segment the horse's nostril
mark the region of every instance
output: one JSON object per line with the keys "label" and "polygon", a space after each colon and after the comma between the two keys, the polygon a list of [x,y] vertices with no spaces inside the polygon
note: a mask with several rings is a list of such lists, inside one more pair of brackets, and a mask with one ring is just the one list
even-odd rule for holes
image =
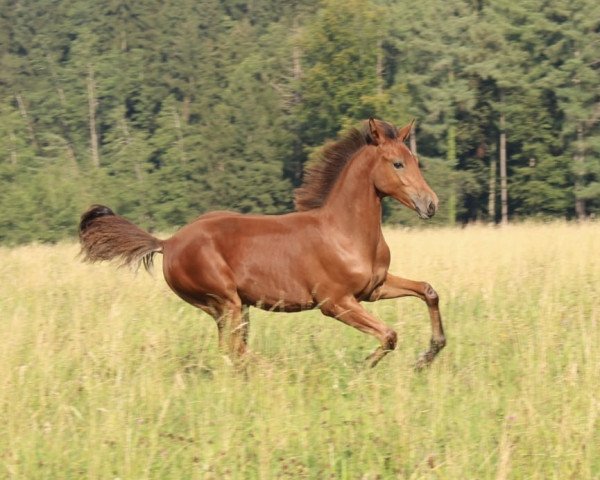
{"label": "horse's nostril", "polygon": [[436,207],[434,202],[430,202],[428,206],[427,212],[430,216],[434,214],[436,211]]}

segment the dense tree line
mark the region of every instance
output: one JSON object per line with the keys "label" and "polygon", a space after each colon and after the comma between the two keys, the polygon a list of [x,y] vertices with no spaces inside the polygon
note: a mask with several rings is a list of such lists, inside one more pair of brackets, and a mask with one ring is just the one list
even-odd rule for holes
{"label": "dense tree line", "polygon": [[[399,124],[418,118],[411,145],[422,158],[427,177],[443,202],[437,222],[499,221],[528,216],[583,218],[600,212],[600,4],[594,0],[470,0],[414,2],[374,0],[306,0],[295,2],[224,0],[111,0],[92,2],[81,0],[0,0],[0,242],[50,241],[73,234],[78,215],[89,203],[103,202],[148,228],[169,229],[211,209],[274,213],[292,209],[292,189],[301,182],[303,166],[322,144],[363,119],[373,115]],[[384,215],[388,221],[413,222],[414,216],[387,202]]]}

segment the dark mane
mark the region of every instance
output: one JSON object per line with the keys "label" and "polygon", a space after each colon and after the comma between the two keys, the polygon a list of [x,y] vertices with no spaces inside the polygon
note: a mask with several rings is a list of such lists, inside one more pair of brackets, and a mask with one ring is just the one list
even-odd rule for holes
{"label": "dark mane", "polygon": [[[322,206],[340,174],[348,162],[359,149],[373,142],[366,122],[360,129],[353,128],[340,139],[325,146],[319,154],[315,162],[305,168],[302,185],[294,191],[295,206],[297,211],[304,211],[314,209]],[[396,138],[397,134],[395,127],[383,121],[377,121],[384,131],[387,138],[392,139]]]}

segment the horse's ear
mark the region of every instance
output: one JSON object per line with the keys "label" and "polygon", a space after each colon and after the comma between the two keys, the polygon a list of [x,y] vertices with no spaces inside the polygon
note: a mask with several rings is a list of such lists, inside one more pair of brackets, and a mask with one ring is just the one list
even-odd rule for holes
{"label": "horse's ear", "polygon": [[369,129],[369,143],[374,144],[372,145],[377,145],[381,144],[384,139],[384,133],[379,128],[375,119],[371,117],[368,121]]}
{"label": "horse's ear", "polygon": [[410,136],[415,120],[416,119],[412,119],[410,123],[399,129],[398,128],[397,136],[398,140],[402,142],[406,141]]}

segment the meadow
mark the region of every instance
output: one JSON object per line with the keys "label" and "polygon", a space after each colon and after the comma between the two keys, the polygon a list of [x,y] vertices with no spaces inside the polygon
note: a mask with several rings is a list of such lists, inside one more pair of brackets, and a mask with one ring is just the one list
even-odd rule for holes
{"label": "meadow", "polygon": [[104,265],[81,264],[76,243],[0,248],[0,479],[365,479],[599,479],[600,473],[600,223],[523,224],[500,228],[477,226],[461,229],[385,230],[392,252],[392,273],[429,282],[437,289],[449,344],[429,369],[416,373],[411,366],[429,341],[430,329],[426,306],[418,299],[398,299],[366,305],[399,332],[399,345],[374,369],[364,369],[363,358],[376,347],[377,341],[315,311],[287,315],[253,310],[249,345],[257,355],[245,374],[236,373],[218,351],[214,321],[172,295],[163,281],[158,260],[154,276]]}

